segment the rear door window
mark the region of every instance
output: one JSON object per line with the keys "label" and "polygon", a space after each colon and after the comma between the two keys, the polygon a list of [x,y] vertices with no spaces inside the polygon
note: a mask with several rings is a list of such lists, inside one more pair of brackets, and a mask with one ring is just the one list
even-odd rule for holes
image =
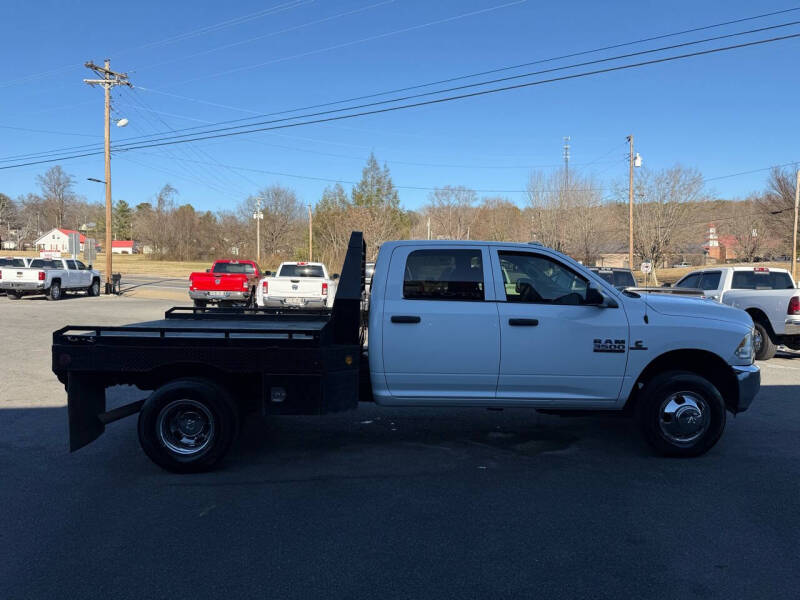
{"label": "rear door window", "polygon": [[67,265],[67,268],[70,270],[77,270],[77,266],[75,261],[73,260],[68,260],[66,261]]}
{"label": "rear door window", "polygon": [[427,300],[448,300],[477,301],[484,300],[484,276],[481,249],[444,249],[442,250],[417,250],[410,253],[407,258],[404,272],[403,295],[404,299]]}

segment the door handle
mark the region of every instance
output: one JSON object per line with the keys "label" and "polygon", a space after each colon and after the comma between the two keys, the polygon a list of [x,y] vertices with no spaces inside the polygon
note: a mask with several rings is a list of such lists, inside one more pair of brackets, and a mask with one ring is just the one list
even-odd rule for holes
{"label": "door handle", "polygon": [[390,317],[392,323],[409,323],[407,324],[420,323],[421,321],[421,316],[405,315],[394,315]]}
{"label": "door handle", "polygon": [[510,318],[508,322],[510,326],[538,326],[539,322],[538,319],[520,318]]}

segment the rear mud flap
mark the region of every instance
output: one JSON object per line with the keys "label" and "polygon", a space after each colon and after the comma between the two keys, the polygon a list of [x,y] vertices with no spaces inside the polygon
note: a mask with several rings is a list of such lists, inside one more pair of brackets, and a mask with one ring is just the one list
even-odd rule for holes
{"label": "rear mud flap", "polygon": [[105,425],[101,417],[106,411],[105,385],[98,383],[96,377],[71,373],[69,373],[67,386],[70,447],[70,451],[73,452],[87,445],[99,437],[105,430]]}

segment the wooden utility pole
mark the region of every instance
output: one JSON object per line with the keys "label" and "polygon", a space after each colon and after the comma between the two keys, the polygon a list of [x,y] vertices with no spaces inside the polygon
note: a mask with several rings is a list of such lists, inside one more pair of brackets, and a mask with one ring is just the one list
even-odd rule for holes
{"label": "wooden utility pole", "polygon": [[313,259],[313,250],[312,252],[313,244],[313,239],[312,216],[312,211],[310,203],[308,206],[308,215],[309,237],[309,257],[308,259],[310,263]]}
{"label": "wooden utility pole", "polygon": [[101,85],[104,89],[105,111],[104,135],[105,141],[105,172],[106,230],[104,251],[106,255],[105,274],[105,294],[112,294],[112,204],[110,158],[110,92],[112,87],[120,85],[132,86],[128,80],[127,74],[110,71],[110,60],[106,59],[102,68],[90,61],[85,63],[85,67],[95,72],[101,78],[97,79],[84,79],[84,82],[92,86]]}
{"label": "wooden utility pole", "polygon": [[800,205],[800,170],[798,170],[796,176],[796,187],[794,211],[794,221],[792,249],[792,275],[794,280],[797,281],[797,242],[798,220],[798,212]]}
{"label": "wooden utility pole", "polygon": [[634,191],[634,139],[633,135],[628,135],[627,138],[629,144],[629,200],[629,267],[632,271],[634,269],[633,260],[633,213]]}

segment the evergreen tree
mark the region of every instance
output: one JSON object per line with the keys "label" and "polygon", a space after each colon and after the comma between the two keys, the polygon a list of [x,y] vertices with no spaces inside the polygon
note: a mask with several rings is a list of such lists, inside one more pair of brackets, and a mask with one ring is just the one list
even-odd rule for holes
{"label": "evergreen tree", "polygon": [[112,216],[112,221],[113,227],[112,232],[115,239],[124,240],[128,240],[132,239],[133,218],[133,211],[128,203],[123,200],[118,200],[114,208]]}
{"label": "evergreen tree", "polygon": [[379,207],[388,208],[399,211],[399,195],[393,184],[389,170],[385,164],[381,169],[373,153],[371,153],[363,170],[361,179],[352,191],[352,198],[354,206],[372,208]]}

